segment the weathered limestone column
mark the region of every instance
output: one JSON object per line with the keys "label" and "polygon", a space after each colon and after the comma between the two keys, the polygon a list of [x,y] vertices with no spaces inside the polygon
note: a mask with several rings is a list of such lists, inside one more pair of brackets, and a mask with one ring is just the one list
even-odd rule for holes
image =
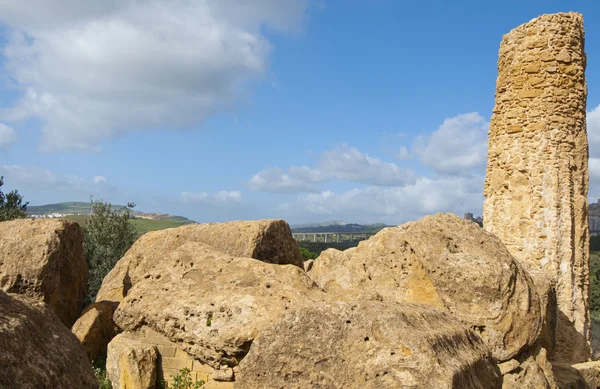
{"label": "weathered limestone column", "polygon": [[499,52],[496,102],[490,124],[487,173],[485,183],[484,223],[485,229],[497,235],[516,258],[533,263],[556,283],[557,305],[556,345],[551,355],[554,360],[564,362],[582,362],[590,356],[589,283],[589,239],[587,205],[588,177],[588,147],[586,131],[586,98],[584,38],[583,17],[576,13],[561,13],[540,16],[504,35]]}

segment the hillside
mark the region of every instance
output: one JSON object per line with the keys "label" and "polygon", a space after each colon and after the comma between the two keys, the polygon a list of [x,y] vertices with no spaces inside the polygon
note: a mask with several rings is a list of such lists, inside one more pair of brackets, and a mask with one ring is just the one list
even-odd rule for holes
{"label": "hillside", "polygon": [[[89,202],[63,202],[61,203],[51,204],[36,206],[28,206],[27,212],[30,216],[37,215],[43,217],[48,215],[57,214],[64,216],[87,216],[91,214],[91,206]],[[157,221],[172,222],[179,225],[193,223],[195,222],[185,217],[159,213],[147,213],[134,210],[131,213],[132,217],[136,219],[152,220]],[[112,210],[119,212],[126,210],[127,206],[111,204]]]}
{"label": "hillside", "polygon": [[331,222],[317,223],[313,224],[297,225],[291,226],[292,232],[318,233],[321,232],[349,233],[372,232],[376,232],[388,226],[382,223],[372,224],[366,224],[348,223],[336,221]]}

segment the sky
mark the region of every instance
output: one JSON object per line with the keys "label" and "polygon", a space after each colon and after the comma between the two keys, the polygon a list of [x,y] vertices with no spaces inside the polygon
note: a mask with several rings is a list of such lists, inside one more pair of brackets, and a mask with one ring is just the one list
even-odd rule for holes
{"label": "sky", "polygon": [[481,214],[489,122],[494,102],[498,49],[503,34],[541,14],[572,11],[583,13],[586,27],[588,136],[590,144],[590,202],[600,198],[600,3],[596,1],[510,0],[502,1],[288,0],[107,0],[101,2],[74,0],[0,0],[0,173],[5,179],[3,190],[17,189],[31,205],[90,200],[90,196],[117,204],[135,202],[138,210],[181,215],[202,223],[244,219],[281,218],[293,224],[340,220],[345,222],[398,224],[437,212]]}

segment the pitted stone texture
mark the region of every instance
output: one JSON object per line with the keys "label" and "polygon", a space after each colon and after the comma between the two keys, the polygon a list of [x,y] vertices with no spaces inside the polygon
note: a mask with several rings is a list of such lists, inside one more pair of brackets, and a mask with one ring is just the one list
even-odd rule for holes
{"label": "pitted stone texture", "polygon": [[556,280],[557,310],[557,344],[550,359],[573,363],[584,361],[590,356],[590,323],[588,309],[589,269],[589,237],[587,211],[588,171],[588,146],[586,132],[586,94],[583,17],[575,13],[560,13],[540,16],[504,35],[499,52],[496,103],[490,123],[487,172],[485,183],[484,223],[485,229],[497,235],[518,260],[532,262]]}
{"label": "pitted stone texture", "polygon": [[96,301],[122,301],[131,286],[139,281],[156,266],[172,251],[188,242],[203,243],[211,246],[215,249],[231,256],[253,258],[269,263],[278,264],[291,264],[304,269],[303,260],[288,224],[282,220],[257,220],[255,221],[236,221],[223,223],[205,224],[191,224],[176,228],[146,233],[138,240],[105,278],[97,295]]}
{"label": "pitted stone texture", "polygon": [[121,329],[133,331],[142,326],[148,326],[179,345],[182,349],[201,362],[217,368],[224,364],[235,366],[246,354],[253,340],[262,328],[281,318],[285,311],[295,306],[319,301],[326,296],[306,274],[303,269],[293,266],[283,266],[267,263],[250,258],[238,258],[216,251],[213,247],[200,243],[188,242],[166,255],[161,262],[134,285],[116,310],[114,320]]}
{"label": "pitted stone texture", "polygon": [[[157,353],[156,376],[158,382],[165,382],[171,385],[175,376],[181,373],[181,369],[186,368],[190,370],[189,375],[193,382],[202,380],[206,383],[201,389],[231,389],[234,383],[226,382],[220,382],[215,380],[215,370],[211,367],[196,360],[164,336],[160,334],[148,327],[143,326],[134,332],[123,332],[124,335],[138,343],[144,344],[155,349]],[[156,388],[162,388],[158,384]]]}
{"label": "pitted stone texture", "polygon": [[445,312],[420,305],[373,301],[362,301],[354,303],[342,303],[320,304],[288,311],[281,321],[266,329],[255,340],[250,351],[240,364],[235,389],[289,388],[357,388],[364,389],[401,388],[405,389],[424,388],[449,389],[500,389],[502,381],[498,367],[481,338]]}
{"label": "pitted stone texture", "polygon": [[26,295],[44,301],[69,329],[77,319],[81,310],[87,287],[88,267],[83,255],[83,239],[81,229],[76,222],[57,219],[21,219],[0,223],[0,288],[6,292]]}
{"label": "pitted stone texture", "polygon": [[477,330],[498,361],[506,361],[537,342],[542,331],[542,310],[540,298],[536,292],[531,278],[518,264],[498,238],[480,228],[477,224],[462,219],[453,214],[437,214],[398,227],[386,228],[368,240],[360,242],[358,247],[342,251],[330,249],[322,252],[308,275],[328,293],[340,295],[344,298],[419,303],[446,310],[456,317],[468,327]]}
{"label": "pitted stone texture", "polygon": [[38,389],[42,388],[65,389],[97,389],[98,385],[91,365],[80,342],[48,307],[44,302],[26,296],[6,293],[0,290],[0,389]]}

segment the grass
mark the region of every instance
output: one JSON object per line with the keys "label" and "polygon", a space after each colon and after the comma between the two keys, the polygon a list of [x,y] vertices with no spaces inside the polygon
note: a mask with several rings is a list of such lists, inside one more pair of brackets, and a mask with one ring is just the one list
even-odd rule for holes
{"label": "grass", "polygon": [[[141,219],[130,219],[130,223],[133,225],[140,236],[147,232],[182,226],[186,223],[179,219],[172,220],[172,219],[157,220]],[[80,215],[69,215],[64,218],[77,222],[81,227],[85,227],[90,216]]]}

